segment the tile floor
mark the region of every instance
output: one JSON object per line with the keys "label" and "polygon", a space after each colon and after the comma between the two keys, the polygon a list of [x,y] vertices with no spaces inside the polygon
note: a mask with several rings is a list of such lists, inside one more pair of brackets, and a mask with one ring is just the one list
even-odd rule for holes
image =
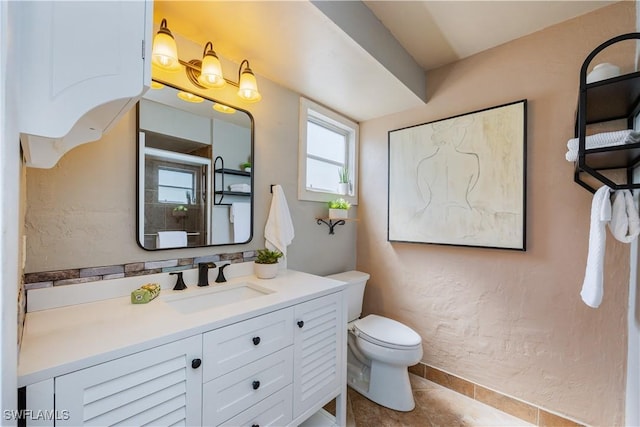
{"label": "tile floor", "polygon": [[[423,378],[410,374],[416,407],[412,412],[402,412],[394,411],[379,405],[365,398],[348,387],[347,412],[347,427],[431,427],[510,426],[529,426],[533,425],[524,421]],[[333,405],[328,405],[327,410],[334,413]]]}

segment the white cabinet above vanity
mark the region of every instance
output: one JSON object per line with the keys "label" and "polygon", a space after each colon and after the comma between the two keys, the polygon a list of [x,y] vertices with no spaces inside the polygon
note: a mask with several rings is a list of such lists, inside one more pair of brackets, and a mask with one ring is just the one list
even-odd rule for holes
{"label": "white cabinet above vanity", "polygon": [[[152,280],[160,283],[163,289],[159,297],[147,304],[132,305],[128,295],[27,313],[19,366],[19,385],[26,393],[26,410],[50,410],[63,416],[54,425],[172,424],[217,426],[298,425],[318,413],[326,403],[337,397],[337,415],[331,424],[344,425],[346,418],[346,357],[344,283],[290,270],[280,272],[275,279],[261,280],[251,276],[239,276],[225,284],[201,288],[192,285],[185,291],[172,291],[173,282],[166,273],[138,278],[113,279],[111,288],[133,289],[132,284]],[[271,290],[262,296],[191,312],[179,311],[170,302],[183,294],[188,299],[209,296],[219,288],[248,284]],[[51,294],[34,297],[56,301],[55,288],[40,290]],[[86,287],[78,292],[88,294],[87,286],[110,286],[105,283],[99,285],[85,284],[71,286]],[[185,282],[194,284],[190,277],[191,270],[186,270]],[[53,425],[36,423],[26,425]]]}
{"label": "white cabinet above vanity", "polygon": [[151,0],[123,1],[58,2],[54,1],[20,2],[20,55],[19,124],[22,146],[28,166],[47,168],[54,166],[62,155],[78,145],[100,139],[136,102],[149,86],[151,80],[150,57],[151,50],[153,5]]}

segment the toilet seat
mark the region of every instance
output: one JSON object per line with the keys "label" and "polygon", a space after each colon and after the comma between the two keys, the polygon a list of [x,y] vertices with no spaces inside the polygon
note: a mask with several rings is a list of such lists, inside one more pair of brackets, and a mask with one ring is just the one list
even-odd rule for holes
{"label": "toilet seat", "polygon": [[372,343],[383,347],[404,350],[411,350],[421,346],[421,337],[413,330],[404,324],[388,318],[372,314],[353,322],[354,333],[360,338]]}

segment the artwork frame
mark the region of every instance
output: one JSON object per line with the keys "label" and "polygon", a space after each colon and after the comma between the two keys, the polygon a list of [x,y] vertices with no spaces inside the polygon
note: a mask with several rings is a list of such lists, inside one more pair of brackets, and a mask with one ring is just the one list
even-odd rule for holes
{"label": "artwork frame", "polygon": [[527,99],[509,103],[433,121],[388,131],[388,203],[387,241],[392,242],[420,243],[526,251],[526,189],[527,139]]}

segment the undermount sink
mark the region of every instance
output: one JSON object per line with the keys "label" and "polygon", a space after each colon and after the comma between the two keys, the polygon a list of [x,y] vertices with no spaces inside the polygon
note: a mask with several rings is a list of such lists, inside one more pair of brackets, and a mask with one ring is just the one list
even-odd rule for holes
{"label": "undermount sink", "polygon": [[273,293],[274,291],[265,288],[252,283],[243,283],[228,285],[218,285],[206,290],[194,290],[189,292],[184,295],[174,294],[163,297],[167,304],[178,311],[184,314],[188,314],[239,302]]}

